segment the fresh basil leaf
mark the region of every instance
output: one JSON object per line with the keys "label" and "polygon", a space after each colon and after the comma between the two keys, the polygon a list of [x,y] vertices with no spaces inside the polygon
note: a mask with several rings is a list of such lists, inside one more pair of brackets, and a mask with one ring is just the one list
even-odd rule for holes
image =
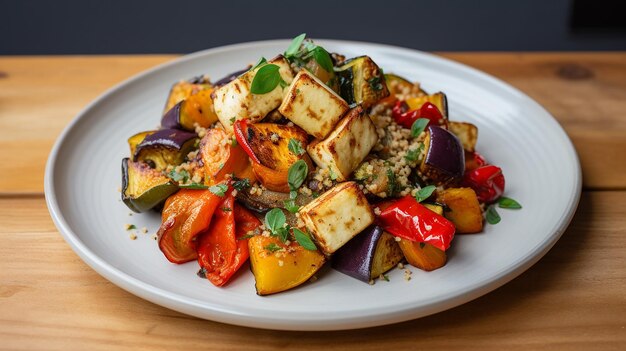
{"label": "fresh basil leaf", "polygon": [[333,72],[333,65],[332,60],[329,53],[323,48],[319,46],[317,46],[312,52],[315,60],[322,68],[328,72]]}
{"label": "fresh basil leaf", "polygon": [[224,184],[219,184],[209,187],[208,189],[214,194],[221,197],[224,197],[227,190],[228,190],[228,186]]}
{"label": "fresh basil leaf", "polygon": [[410,149],[404,157],[407,161],[413,162],[418,160],[420,153],[421,152],[419,148],[417,149]]}
{"label": "fresh basil leaf", "polygon": [[428,124],[430,120],[426,118],[419,118],[412,124],[411,129],[411,137],[415,138],[419,136],[424,130]]}
{"label": "fresh basil leaf", "polygon": [[289,151],[293,153],[294,155],[299,156],[305,153],[305,151],[300,141],[292,138],[289,140],[288,147]]}
{"label": "fresh basil leaf", "polygon": [[277,230],[276,234],[278,237],[283,243],[287,241],[289,236],[289,228],[288,226],[286,227],[282,227]]}
{"label": "fresh basil leaf", "polygon": [[203,184],[197,183],[190,183],[192,184],[179,185],[179,188],[188,189],[200,190],[209,189],[210,187]]}
{"label": "fresh basil leaf", "polygon": [[302,33],[294,38],[291,43],[287,49],[284,53],[284,56],[287,57],[293,56],[298,53],[300,47],[306,36],[306,33]]}
{"label": "fresh basil leaf", "polygon": [[328,169],[329,171],[329,175],[331,180],[336,180],[338,176],[337,175],[330,166]]}
{"label": "fresh basil leaf", "polygon": [[237,238],[237,240],[244,240],[249,239],[255,236],[254,234],[247,234]]}
{"label": "fresh basil leaf", "polygon": [[234,178],[232,179],[237,179],[233,182],[232,184],[233,188],[234,188],[239,191],[241,191],[251,186],[249,180],[246,178],[242,178],[240,179]]}
{"label": "fresh basil leaf", "polygon": [[419,189],[415,196],[415,199],[419,202],[421,202],[429,198],[436,189],[437,188],[433,185],[429,185],[420,189]]}
{"label": "fresh basil leaf", "polygon": [[293,190],[289,192],[290,196],[290,199],[295,199],[297,196],[297,191]]}
{"label": "fresh basil leaf", "polygon": [[501,218],[499,214],[497,213],[496,208],[492,205],[490,206],[489,206],[486,212],[486,219],[488,223],[494,225],[500,222]]}
{"label": "fresh basil leaf", "polygon": [[172,170],[167,174],[169,178],[170,178],[177,182],[185,183],[188,181],[190,177],[189,173],[185,170],[182,170],[179,172],[174,171],[176,170]]}
{"label": "fresh basil leaf", "polygon": [[295,191],[301,186],[305,179],[308,173],[308,166],[304,160],[298,160],[289,168],[288,173],[288,184],[291,191]]}
{"label": "fresh basil leaf", "polygon": [[297,228],[293,228],[293,233],[296,240],[301,246],[308,250],[317,250],[316,246],[311,239],[310,236]]}
{"label": "fresh basil leaf", "polygon": [[282,250],[282,247],[274,243],[270,243],[270,244],[264,247],[264,249],[272,253],[277,251]]}
{"label": "fresh basil leaf", "polygon": [[250,69],[250,71],[254,70],[259,67],[268,62],[267,61],[264,57],[261,57],[257,63]]}
{"label": "fresh basil leaf", "polygon": [[391,197],[398,191],[399,185],[397,182],[396,176],[392,169],[391,168],[387,168],[386,174],[388,183],[387,190],[388,194],[386,196]]}
{"label": "fresh basil leaf", "polygon": [[284,214],[280,208],[274,208],[265,214],[265,225],[272,234],[276,235],[279,229],[283,227],[286,222],[286,218]]}
{"label": "fresh basil leaf", "polygon": [[299,206],[295,204],[295,200],[293,199],[288,199],[290,200],[285,200],[284,203],[285,209],[292,213],[297,213],[300,207]]}
{"label": "fresh basil leaf", "polygon": [[505,197],[500,197],[499,201],[498,199],[498,204],[500,208],[511,209],[520,209],[523,207],[517,201],[511,198]]}
{"label": "fresh basil leaf", "polygon": [[250,89],[251,93],[259,95],[268,93],[274,90],[278,85],[282,79],[279,72],[279,66],[272,64],[267,64],[258,69],[254,78],[251,85]]}

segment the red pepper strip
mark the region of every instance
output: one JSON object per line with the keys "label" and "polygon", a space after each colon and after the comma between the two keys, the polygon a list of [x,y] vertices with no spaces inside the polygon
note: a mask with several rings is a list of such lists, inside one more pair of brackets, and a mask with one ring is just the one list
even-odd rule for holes
{"label": "red pepper strip", "polygon": [[408,195],[393,203],[381,212],[379,218],[382,228],[393,235],[407,240],[427,243],[444,251],[448,249],[455,233],[455,228],[452,222],[425,207],[418,202],[411,196]]}
{"label": "red pepper strip", "polygon": [[260,163],[260,161],[251,148],[247,141],[246,135],[248,130],[247,126],[248,120],[243,118],[242,120],[238,120],[234,122],[233,129],[234,127],[234,132],[237,142],[242,148],[252,161],[256,163]]}
{"label": "red pepper strip", "polygon": [[216,212],[209,228],[199,239],[198,250],[198,262],[203,269],[206,277],[210,282],[217,286],[223,286],[242,265],[249,258],[248,244],[246,239],[238,240],[238,237],[244,236],[248,231],[260,226],[260,222],[252,214],[244,212],[242,208],[235,207],[234,197],[231,192],[224,198]]}
{"label": "red pepper strip", "polygon": [[195,237],[208,228],[216,208],[223,199],[207,190],[199,190],[181,189],[175,194],[169,197],[166,201],[162,214],[162,223],[157,233],[159,240],[159,247],[169,261],[175,263],[182,263],[197,259],[196,244]]}
{"label": "red pepper strip", "polygon": [[408,111],[408,105],[403,101],[398,101],[392,110],[392,116],[396,122],[406,128],[410,128],[417,119],[422,118],[426,118],[430,120],[429,124],[440,125],[443,118],[443,116],[437,107],[433,104],[429,102],[424,103],[419,109]]}
{"label": "red pepper strip", "polygon": [[495,201],[503,194],[505,186],[505,179],[500,168],[493,165],[485,165],[465,173],[464,178],[464,184],[472,188],[476,193],[480,202],[491,203]]}

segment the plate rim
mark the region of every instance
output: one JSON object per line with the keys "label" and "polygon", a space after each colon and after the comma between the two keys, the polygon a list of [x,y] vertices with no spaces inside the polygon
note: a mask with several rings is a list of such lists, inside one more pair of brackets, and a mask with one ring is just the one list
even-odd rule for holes
{"label": "plate rim", "polygon": [[[422,317],[456,307],[488,293],[514,279],[541,259],[555,244],[569,225],[576,211],[582,191],[582,174],[580,162],[572,141],[553,115],[536,101],[522,91],[498,78],[475,68],[448,58],[417,50],[391,45],[370,42],[324,39],[315,39],[321,43],[329,43],[335,45],[363,45],[374,46],[384,50],[402,51],[462,69],[494,84],[503,89],[522,97],[528,102],[533,104],[551,118],[546,119],[559,131],[568,143],[566,150],[576,169],[574,176],[574,188],[568,200],[567,209],[558,220],[555,228],[528,255],[512,263],[510,269],[504,269],[486,279],[473,283],[464,291],[439,295],[430,303],[400,311],[394,311],[376,314],[376,318],[366,315],[335,318],[330,322],[325,318],[308,318],[306,322],[301,318],[275,317],[266,315],[261,317],[223,307],[209,302],[189,298],[141,281],[114,267],[87,247],[72,229],[62,214],[57,198],[54,183],[54,174],[60,148],[77,125],[92,109],[123,87],[131,84],[162,69],[207,55],[212,55],[239,49],[247,49],[259,46],[283,44],[288,45],[289,39],[254,41],[217,47],[196,52],[175,58],[138,73],[112,86],[82,109],[63,130],[56,140],[47,159],[44,178],[44,193],[47,206],[54,223],[61,235],[79,257],[99,274],[119,287],[141,298],[173,310],[198,317],[225,323],[256,328],[286,330],[337,330],[354,329],[391,324]],[[206,308],[210,309],[210,318],[206,313]]]}

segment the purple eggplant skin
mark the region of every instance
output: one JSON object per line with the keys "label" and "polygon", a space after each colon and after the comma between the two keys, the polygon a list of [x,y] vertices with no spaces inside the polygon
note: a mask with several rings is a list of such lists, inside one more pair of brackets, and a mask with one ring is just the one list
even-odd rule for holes
{"label": "purple eggplant skin", "polygon": [[145,137],[143,141],[137,145],[133,159],[134,162],[146,162],[156,169],[161,170],[165,169],[169,165],[178,165],[184,161],[188,153],[195,149],[198,138],[197,134],[185,131],[174,129],[162,129]]}
{"label": "purple eggplant skin", "polygon": [[165,129],[182,129],[180,122],[180,118],[181,106],[184,100],[179,102],[164,114],[161,120],[161,127]]}
{"label": "purple eggplant skin", "polygon": [[371,271],[377,245],[384,232],[382,228],[376,225],[371,225],[348,242],[333,254],[331,262],[331,267],[340,272],[367,283],[371,280]]}
{"label": "purple eggplant skin", "polygon": [[251,67],[249,65],[247,68],[234,72],[231,73],[222,78],[214,83],[213,84],[214,87],[220,87],[227,84],[235,79],[239,76],[248,71]]}
{"label": "purple eggplant skin", "polygon": [[428,177],[441,184],[449,183],[457,181],[462,178],[465,168],[465,157],[462,145],[458,138],[454,134],[441,127],[432,125],[427,128],[427,136],[425,142],[427,150],[426,155],[421,165],[420,170]]}

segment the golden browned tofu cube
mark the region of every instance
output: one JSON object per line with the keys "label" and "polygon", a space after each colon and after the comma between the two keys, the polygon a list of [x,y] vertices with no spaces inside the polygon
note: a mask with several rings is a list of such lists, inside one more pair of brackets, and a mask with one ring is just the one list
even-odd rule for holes
{"label": "golden browned tofu cube", "polygon": [[329,134],[325,139],[312,142],[307,148],[309,155],[318,166],[322,168],[328,168],[337,175],[337,180],[342,181],[346,180],[368,154],[378,140],[378,135],[375,127],[369,116],[365,113],[361,107],[358,106],[346,114],[346,115],[339,123],[334,131]]}
{"label": "golden browned tofu cube", "polygon": [[[223,126],[228,131],[232,131],[233,127],[234,121],[242,119],[249,119],[253,121],[257,121],[263,118],[270,112],[278,107],[281,103],[287,91],[287,87],[279,84],[270,92],[263,94],[254,94],[250,91],[252,83],[258,71],[262,66],[260,66],[243,74],[229,83],[219,88],[214,91],[213,100],[215,112]],[[293,79],[293,73],[287,60],[283,56],[279,56],[267,62],[278,66],[280,76],[285,83],[290,84]]]}
{"label": "golden browned tofu cube", "polygon": [[456,232],[461,234],[476,233],[481,232],[483,228],[483,217],[481,208],[476,194],[474,190],[470,188],[450,188],[442,191],[438,191],[437,196],[437,201],[446,205],[451,210],[444,212],[444,216],[452,222],[455,226]]}
{"label": "golden browned tofu cube", "polygon": [[319,139],[323,139],[330,133],[341,118],[349,109],[348,104],[338,95],[321,81],[312,74],[305,70],[301,70],[296,76],[279,108],[279,112],[284,116],[303,129],[308,133]]}
{"label": "golden browned tofu cube", "polygon": [[335,186],[302,208],[298,212],[306,227],[317,242],[320,250],[327,255],[332,254],[356,235],[362,231],[374,221],[374,215],[364,195],[355,182],[344,182]]}

